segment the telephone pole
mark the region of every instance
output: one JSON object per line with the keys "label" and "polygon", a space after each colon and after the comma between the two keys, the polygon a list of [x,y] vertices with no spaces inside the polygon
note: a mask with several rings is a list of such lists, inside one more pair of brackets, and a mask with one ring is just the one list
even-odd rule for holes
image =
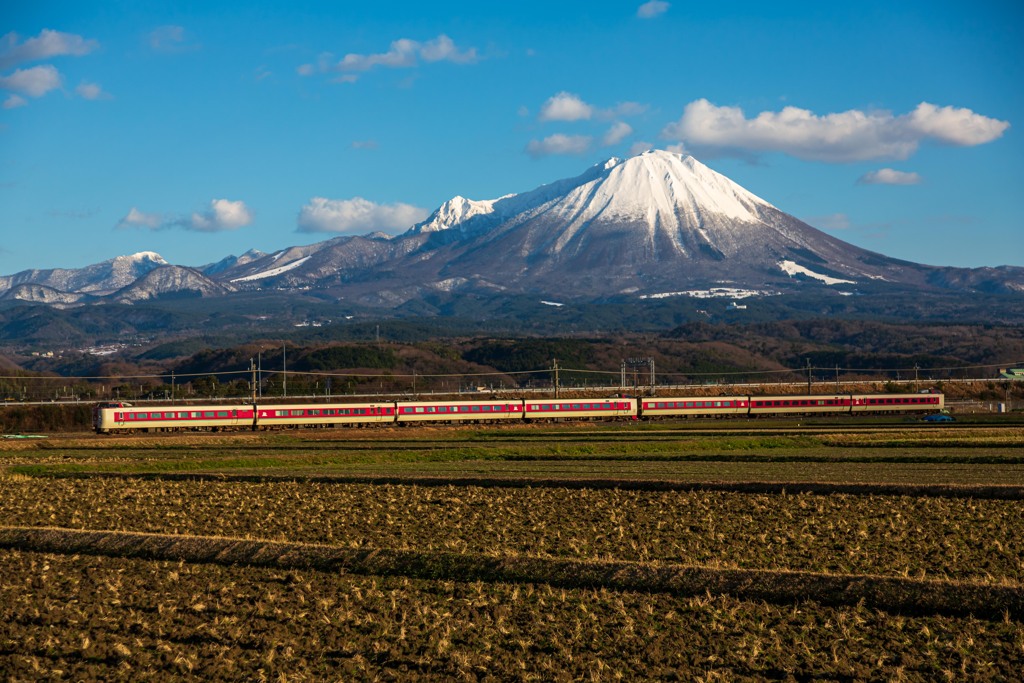
{"label": "telephone pole", "polygon": [[812,393],[812,377],[811,373],[812,371],[811,362],[809,358],[806,359],[807,379],[807,393],[810,394]]}
{"label": "telephone pole", "polygon": [[553,373],[554,381],[554,396],[556,399],[559,398],[560,393],[559,378],[559,368],[557,359],[553,359],[552,369]]}
{"label": "telephone pole", "polygon": [[283,361],[282,359],[283,367],[283,397],[287,398],[287,379],[286,356],[286,344],[283,344],[282,347]]}

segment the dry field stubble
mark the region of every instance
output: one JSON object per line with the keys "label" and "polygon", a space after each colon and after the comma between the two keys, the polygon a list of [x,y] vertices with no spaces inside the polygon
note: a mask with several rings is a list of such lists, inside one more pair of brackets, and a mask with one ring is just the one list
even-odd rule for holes
{"label": "dry field stubble", "polygon": [[8,525],[226,536],[334,544],[352,548],[385,548],[675,563],[756,569],[778,569],[920,577],[987,582],[1024,583],[1024,506],[1018,501],[928,497],[828,495],[772,495],[698,491],[666,492],[541,488],[430,487],[299,482],[168,481],[113,478],[58,479],[19,477],[0,479],[0,515]]}
{"label": "dry field stubble", "polygon": [[[6,525],[112,529],[315,542],[351,548],[392,548],[516,557],[532,556],[933,578],[1021,588],[1024,573],[1023,516],[1020,501],[944,497],[757,494],[699,491],[644,491],[543,488],[424,487],[311,482],[182,481],[88,477],[88,469],[172,469],[310,471],[356,462],[363,472],[397,472],[441,464],[458,473],[481,465],[584,475],[609,453],[634,459],[611,470],[666,474],[664,457],[697,455],[693,478],[715,473],[734,452],[802,458],[807,462],[759,462],[765,473],[781,466],[804,469],[809,479],[865,470],[843,458],[887,458],[872,471],[915,481],[944,471],[947,482],[979,467],[978,454],[994,470],[1018,469],[1020,434],[944,431],[911,429],[870,434],[833,431],[812,437],[681,435],[581,429],[548,430],[361,430],[356,434],[306,433],[95,438],[77,437],[6,451],[0,459],[0,515]],[[861,605],[829,607],[813,602],[776,605],[727,597],[683,598],[662,594],[372,577],[0,550],[0,668],[14,678],[132,679],[198,675],[231,679],[415,678],[604,679],[648,677],[731,680],[776,677],[843,679],[1007,679],[1024,664],[1024,634],[1019,620],[886,613]],[[22,468],[58,469],[71,464],[85,476],[79,480],[11,475]],[[932,461],[925,472],[898,463],[900,453]]]}
{"label": "dry field stubble", "polygon": [[580,680],[760,680],[768,678],[847,680],[1010,680],[1016,675],[1024,648],[1024,628],[1018,621],[926,616],[897,616],[858,606],[832,608],[809,602],[782,606],[723,597],[678,598],[658,593],[552,588],[547,585],[429,581],[96,557],[55,555],[2,550],[0,561],[9,573],[0,588],[0,666],[12,679],[130,680],[187,677],[233,680]]}

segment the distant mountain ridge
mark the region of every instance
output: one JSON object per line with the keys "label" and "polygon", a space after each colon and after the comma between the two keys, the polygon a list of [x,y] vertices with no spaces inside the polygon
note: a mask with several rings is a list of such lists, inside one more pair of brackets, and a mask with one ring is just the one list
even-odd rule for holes
{"label": "distant mountain ridge", "polygon": [[[156,253],[144,252],[76,270],[28,271],[0,278],[0,297],[68,306],[97,301],[139,302],[175,294],[216,297],[257,290],[316,290],[326,297],[366,306],[392,308],[422,299],[476,292],[513,295],[535,295],[551,301],[595,301],[615,297],[657,298],[678,293],[718,290],[768,294],[822,288],[849,294],[885,291],[972,291],[1024,294],[1024,267],[968,269],[928,266],[892,258],[848,244],[799,221],[688,155],[652,150],[627,159],[612,158],[575,177],[486,201],[455,196],[402,235],[391,237],[382,233],[341,237],[267,254],[254,250],[196,269],[170,265]],[[25,289],[29,284],[50,289]]]}

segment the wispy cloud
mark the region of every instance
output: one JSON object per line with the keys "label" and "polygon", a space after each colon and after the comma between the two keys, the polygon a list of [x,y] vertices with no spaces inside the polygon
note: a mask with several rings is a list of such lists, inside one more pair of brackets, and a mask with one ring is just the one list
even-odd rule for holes
{"label": "wispy cloud", "polygon": [[376,140],[369,139],[367,140],[356,140],[351,143],[351,148],[356,149],[373,150],[378,148],[378,144]]}
{"label": "wispy cloud", "polygon": [[821,216],[810,216],[804,219],[807,224],[821,229],[835,231],[847,230],[851,228],[851,222],[848,215],[843,213],[835,213]]}
{"label": "wispy cloud", "polygon": [[61,87],[62,79],[58,70],[51,65],[42,65],[34,67],[17,70],[10,75],[0,77],[0,89],[9,90],[22,93],[31,97],[38,98],[50,91]]}
{"label": "wispy cloud", "polygon": [[98,41],[84,38],[79,35],[44,29],[38,36],[21,41],[18,33],[10,32],[0,38],[0,70],[20,63],[43,60],[59,56],[83,56],[99,48]]}
{"label": "wispy cloud", "polygon": [[633,129],[629,124],[619,121],[613,124],[606,132],[602,138],[602,145],[607,146],[616,145],[633,133]]}
{"label": "wispy cloud", "polygon": [[567,135],[559,133],[547,137],[541,140],[531,140],[526,147],[526,151],[531,157],[538,158],[551,155],[582,154],[590,150],[593,140],[590,136],[578,135]]}
{"label": "wispy cloud", "polygon": [[192,51],[200,49],[201,45],[193,40],[184,27],[179,25],[163,25],[150,32],[148,40],[151,49],[156,52],[165,53],[175,53]]}
{"label": "wispy cloud", "polygon": [[343,82],[354,82],[357,78],[356,74],[369,71],[378,67],[389,68],[412,68],[422,63],[449,62],[457,64],[470,64],[480,60],[476,48],[460,49],[449,36],[440,33],[436,38],[423,42],[405,38],[393,41],[386,52],[369,54],[351,53],[336,61],[331,53],[323,53],[315,64],[310,63],[301,65],[297,68],[298,75],[309,76],[315,73],[339,73],[344,74],[336,80]]}
{"label": "wispy cloud", "polygon": [[739,107],[719,107],[703,98],[686,105],[682,118],[663,128],[662,137],[682,142],[692,148],[699,148],[710,154],[781,152],[801,159],[837,163],[887,158],[906,159],[916,151],[922,142],[928,141],[955,146],[971,146],[983,144],[998,139],[1009,126],[1008,122],[984,116],[965,108],[941,107],[925,102],[909,113],[897,116],[889,112],[852,110],[821,115],[795,107],[787,107],[779,112],[762,112],[749,120]]}
{"label": "wispy cloud", "polygon": [[134,207],[114,226],[119,229],[142,228],[153,230],[182,229],[199,232],[212,233],[234,230],[251,224],[253,217],[251,210],[241,200],[213,199],[206,211],[193,213],[189,216],[172,218],[166,218],[160,214],[143,212]]}
{"label": "wispy cloud", "polygon": [[638,7],[636,15],[640,18],[647,19],[654,18],[663,14],[669,9],[671,3],[660,0],[649,0]]}
{"label": "wispy cloud", "polygon": [[921,176],[915,172],[905,172],[896,170],[889,168],[884,168],[868,172],[861,176],[857,181],[858,185],[871,184],[904,185],[915,185],[921,183]]}
{"label": "wispy cloud", "polygon": [[111,97],[108,93],[104,92],[99,84],[87,82],[83,82],[76,87],[76,92],[81,98],[89,100],[110,99]]}
{"label": "wispy cloud", "polygon": [[4,100],[2,107],[4,109],[13,109],[25,106],[28,104],[27,100],[21,96],[12,94]]}
{"label": "wispy cloud", "polygon": [[426,209],[403,203],[379,204],[360,197],[348,199],[331,199],[320,197],[313,197],[300,211],[297,222],[297,232],[360,233],[375,231],[391,232],[406,229],[426,218],[429,213]]}

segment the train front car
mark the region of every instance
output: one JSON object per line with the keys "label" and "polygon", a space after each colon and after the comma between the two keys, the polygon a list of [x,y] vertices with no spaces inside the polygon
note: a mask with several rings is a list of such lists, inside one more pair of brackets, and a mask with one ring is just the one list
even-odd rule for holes
{"label": "train front car", "polygon": [[777,396],[751,396],[749,415],[796,414],[817,414],[850,413],[853,404],[850,395],[781,395]]}
{"label": "train front car", "polygon": [[525,416],[526,420],[537,419],[547,419],[564,420],[587,419],[637,418],[637,400],[633,398],[610,398],[608,399],[526,399],[525,404]]}
{"label": "train front car", "polygon": [[259,405],[257,411],[257,428],[304,427],[321,427],[339,425],[351,425],[389,423],[395,422],[395,404],[391,402],[372,402],[374,403]]}
{"label": "train front car", "polygon": [[404,423],[433,421],[434,422],[498,421],[523,420],[523,400],[496,399],[487,401],[449,401],[440,399],[435,401],[403,402],[397,403],[397,422]]}
{"label": "train front car", "polygon": [[944,395],[940,393],[918,393],[913,394],[857,395],[852,395],[852,412],[857,413],[914,413],[937,412],[944,409]]}
{"label": "train front car", "polygon": [[749,398],[745,396],[721,396],[717,397],[653,397],[640,399],[640,416],[645,418],[661,416],[684,417],[708,417],[742,415],[747,415],[749,408]]}
{"label": "train front car", "polygon": [[239,429],[250,428],[253,422],[253,409],[251,405],[195,405],[149,406],[142,407],[124,403],[108,403],[98,405],[94,410],[94,428],[97,433],[109,433],[121,431],[141,431],[204,430]]}

